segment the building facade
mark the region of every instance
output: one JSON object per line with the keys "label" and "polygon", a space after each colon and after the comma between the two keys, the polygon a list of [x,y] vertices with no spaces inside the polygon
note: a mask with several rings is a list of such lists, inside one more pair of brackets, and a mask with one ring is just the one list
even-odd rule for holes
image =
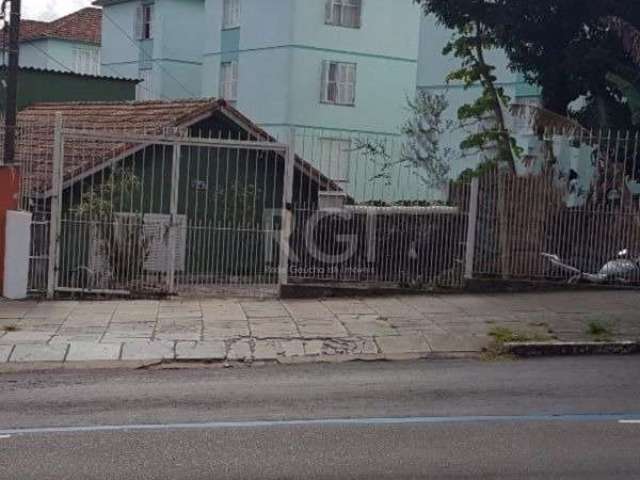
{"label": "building facade", "polygon": [[136,78],[142,80],[138,87],[137,98],[141,100],[193,98],[201,97],[202,57],[205,25],[204,16],[204,0],[156,0],[151,2],[138,0],[100,0],[95,3],[103,7],[102,50],[102,67],[105,72],[119,77]]}
{"label": "building facade", "polygon": [[391,2],[384,0],[181,0],[130,1],[102,0],[97,3],[104,7],[102,64],[122,76],[135,76],[145,81],[140,87],[140,98],[222,97],[235,104],[237,108],[262,126],[277,134],[291,127],[329,131],[396,135],[405,115],[406,98],[415,92],[418,52],[419,10],[412,2]]}
{"label": "building facade", "polygon": [[[102,69],[110,75],[141,79],[137,95],[139,100],[216,97],[225,99],[266,130],[283,141],[292,127],[314,140],[299,147],[301,152],[335,180],[353,184],[352,177],[365,174],[344,165],[361,163],[354,149],[357,136],[392,139],[391,164],[398,160],[404,141],[399,133],[408,116],[407,99],[415,95],[416,89],[447,94],[450,105],[445,118],[455,120],[460,106],[473,101],[480,92],[480,86],[464,89],[461,85],[447,82],[447,75],[459,66],[459,60],[441,53],[452,33],[437,25],[433,18],[422,16],[419,6],[410,0],[395,1],[385,0],[99,0],[95,3],[103,7],[102,48]],[[506,55],[492,51],[488,56],[496,71],[500,84],[514,101],[536,101],[539,92],[509,70]],[[466,135],[461,129],[452,129],[443,143],[454,150]],[[472,165],[461,155],[452,170],[453,176]],[[418,178],[410,168],[391,172]]]}
{"label": "building facade", "polygon": [[[85,8],[50,22],[26,20],[21,21],[20,38],[20,66],[24,67],[91,75],[100,75],[100,68],[101,10],[96,8]],[[8,61],[6,49],[4,49],[3,64]],[[3,43],[6,37],[2,35]]]}
{"label": "building facade", "polygon": [[237,107],[263,126],[275,131],[295,127],[315,130],[390,135],[396,134],[405,114],[406,98],[414,93],[417,67],[419,17],[417,7],[410,2],[392,2],[382,0],[206,0],[207,31],[203,61],[203,95],[208,96],[222,96],[237,102]]}

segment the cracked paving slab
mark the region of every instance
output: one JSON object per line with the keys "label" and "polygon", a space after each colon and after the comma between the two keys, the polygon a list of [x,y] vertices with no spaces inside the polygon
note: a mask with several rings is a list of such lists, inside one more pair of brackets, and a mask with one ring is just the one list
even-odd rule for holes
{"label": "cracked paving slab", "polygon": [[121,344],[101,344],[82,342],[73,342],[69,344],[69,350],[65,361],[72,362],[97,361],[114,361],[119,360],[122,348]]}
{"label": "cracked paving slab", "polygon": [[254,347],[254,360],[276,360],[282,358],[288,358],[301,357],[305,355],[304,346],[302,340],[285,340],[274,339],[270,340],[256,340]]}
{"label": "cracked paving slab", "polygon": [[189,342],[190,341],[178,341],[176,345],[176,360],[195,360],[208,361],[223,360],[226,358],[227,352],[225,342],[219,340],[217,341]]}
{"label": "cracked paving slab", "polygon": [[141,360],[154,360],[179,358],[200,360],[229,358],[233,360],[278,360],[303,356],[326,358],[344,355],[382,354],[390,358],[400,358],[404,354],[479,352],[492,340],[486,334],[496,326],[542,334],[549,330],[561,340],[583,341],[592,339],[587,333],[590,321],[601,321],[609,323],[615,339],[640,340],[637,308],[640,304],[636,293],[602,292],[596,300],[591,292],[570,294],[520,294],[512,296],[490,295],[436,295],[314,300],[263,300],[219,299],[151,301],[65,302],[0,302],[0,362],[7,362],[17,348],[17,358],[39,357],[29,352],[40,349],[44,357],[59,362],[61,350],[70,345],[70,358],[84,355],[76,348],[95,349],[97,357],[113,358],[113,352],[124,342],[125,358]]}
{"label": "cracked paving slab", "polygon": [[16,345],[8,361],[15,363],[36,362],[64,362],[69,346],[68,344],[50,345],[31,345],[24,344],[20,345]]}
{"label": "cracked paving slab", "polygon": [[296,325],[291,318],[286,317],[284,318],[249,318],[249,324],[252,336],[256,338],[266,338],[289,337],[294,338],[300,336]]}
{"label": "cracked paving slab", "polygon": [[317,340],[310,340],[304,342],[305,355],[314,356],[351,355],[371,355],[379,353],[373,338],[367,338],[353,337],[351,338]]}
{"label": "cracked paving slab", "polygon": [[295,321],[302,337],[308,338],[321,337],[327,338],[334,337],[348,337],[349,334],[342,324],[336,319],[296,319]]}
{"label": "cracked paving slab", "polygon": [[122,360],[173,360],[175,357],[175,347],[174,342],[156,341],[144,341],[140,342],[132,342],[124,343],[122,350]]}
{"label": "cracked paving slab", "polygon": [[386,355],[409,354],[421,354],[431,352],[431,349],[426,339],[420,335],[413,335],[409,336],[392,336],[378,337],[375,339],[382,353]]}

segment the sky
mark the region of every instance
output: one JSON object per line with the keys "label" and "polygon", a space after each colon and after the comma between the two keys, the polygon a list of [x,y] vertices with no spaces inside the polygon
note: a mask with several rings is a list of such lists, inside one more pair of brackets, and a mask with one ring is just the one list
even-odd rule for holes
{"label": "sky", "polygon": [[83,7],[91,5],[92,0],[22,0],[22,16],[26,19],[49,20],[54,19],[79,9]]}

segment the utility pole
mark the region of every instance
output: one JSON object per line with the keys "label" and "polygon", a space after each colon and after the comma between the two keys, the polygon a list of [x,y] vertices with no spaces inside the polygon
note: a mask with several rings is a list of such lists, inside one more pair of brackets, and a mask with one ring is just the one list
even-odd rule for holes
{"label": "utility pole", "polygon": [[9,35],[9,44],[8,48],[9,56],[6,92],[5,130],[4,161],[6,165],[14,164],[15,156],[16,130],[17,118],[17,98],[19,63],[19,47],[20,33],[21,11],[21,0],[9,0],[11,4],[10,14]]}

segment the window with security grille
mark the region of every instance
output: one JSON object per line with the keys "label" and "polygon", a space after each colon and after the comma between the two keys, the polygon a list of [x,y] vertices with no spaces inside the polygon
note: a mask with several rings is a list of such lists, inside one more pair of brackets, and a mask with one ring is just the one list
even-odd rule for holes
{"label": "window with security grille", "polygon": [[331,25],[352,28],[361,28],[362,4],[362,0],[327,0],[326,7],[326,24]]}
{"label": "window with security grille", "polygon": [[150,100],[155,99],[153,80],[153,70],[151,69],[139,70],[139,77],[140,81],[136,88],[136,99],[140,101]]}
{"label": "window with security grille", "polygon": [[236,28],[240,26],[240,0],[224,0],[223,5],[223,29],[227,29]]}
{"label": "window with security grille", "polygon": [[76,47],[73,52],[74,56],[74,72],[76,73],[88,75],[100,75],[100,53],[99,49],[91,47]]}
{"label": "window with security grille", "polygon": [[321,101],[327,103],[351,106],[355,105],[356,91],[356,64],[328,61],[323,62],[322,85],[322,92]]}
{"label": "window with security grille", "polygon": [[232,62],[225,62],[221,64],[220,81],[220,93],[219,91],[220,98],[230,101],[237,101],[238,93],[238,64],[237,60]]}
{"label": "window with security grille", "polygon": [[352,147],[350,139],[334,138],[320,138],[319,141],[319,166],[320,170],[332,180],[341,183],[348,182]]}
{"label": "window with security grille", "polygon": [[152,3],[144,3],[139,6],[136,15],[136,24],[135,26],[136,36],[138,40],[149,40],[153,38],[153,28],[154,6]]}

